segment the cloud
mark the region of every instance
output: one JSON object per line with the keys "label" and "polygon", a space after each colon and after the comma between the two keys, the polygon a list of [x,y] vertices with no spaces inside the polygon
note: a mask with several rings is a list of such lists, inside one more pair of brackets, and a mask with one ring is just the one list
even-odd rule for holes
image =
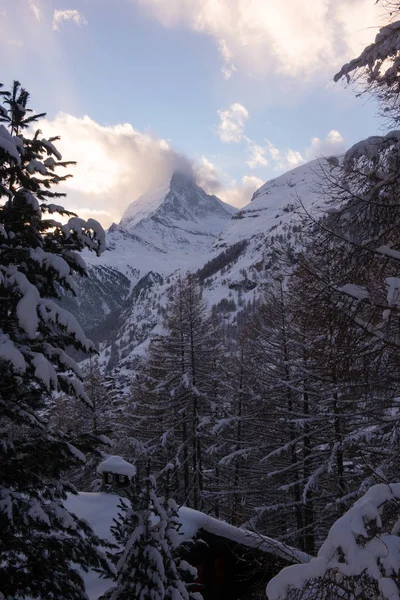
{"label": "cloud", "polygon": [[219,197],[226,202],[236,207],[240,208],[249,203],[255,191],[265,183],[263,180],[253,175],[245,175],[241,180],[239,184],[234,180],[227,186],[220,190]]}
{"label": "cloud", "polygon": [[101,222],[112,223],[114,219],[113,218],[113,214],[105,210],[97,210],[93,208],[78,206],[74,207],[69,209],[73,211],[71,212],[76,212],[81,218],[86,219],[92,218]]}
{"label": "cloud", "polygon": [[327,135],[325,139],[322,140],[317,137],[313,137],[310,145],[305,151],[305,155],[308,160],[321,156],[328,156],[334,154],[342,154],[346,149],[345,141],[340,133],[336,130],[331,130]]}
{"label": "cloud", "polygon": [[250,156],[246,163],[251,169],[255,169],[256,167],[263,166],[267,166],[269,161],[265,158],[268,148],[261,146],[257,144],[249,138],[245,136],[245,139],[248,145],[248,151]]}
{"label": "cloud", "polygon": [[218,127],[218,135],[221,141],[225,143],[238,143],[243,139],[243,135],[245,124],[249,116],[247,109],[239,103],[233,103],[229,108],[223,111],[221,110],[217,110],[220,120]]}
{"label": "cloud", "polygon": [[229,177],[218,169],[210,160],[203,156],[198,163],[194,165],[194,173],[198,184],[205,189],[208,193],[217,195],[219,198],[228,203],[239,208],[249,203],[253,194],[265,182],[254,175],[245,175],[238,184],[236,180],[229,180]]}
{"label": "cloud", "polygon": [[88,24],[86,20],[81,13],[80,13],[75,9],[59,10],[55,9],[53,15],[52,29],[55,31],[59,31],[59,27],[62,21],[73,21],[76,25],[80,26]]}
{"label": "cloud", "polygon": [[300,152],[292,149],[288,149],[285,154],[285,159],[288,169],[296,168],[298,166],[302,163],[304,162],[304,158],[302,156]]}
{"label": "cloud", "polygon": [[221,174],[218,170],[216,166],[208,159],[204,156],[202,156],[199,161],[194,166],[194,174],[198,185],[206,190],[208,193],[217,195],[221,188]]}
{"label": "cloud", "polygon": [[270,156],[273,161],[277,161],[279,159],[280,155],[280,150],[275,147],[274,146],[271,141],[267,140],[266,141],[266,148]]}
{"label": "cloud", "polygon": [[287,149],[282,151],[275,147],[270,140],[266,140],[266,150],[270,158],[274,165],[274,170],[284,171],[294,168],[307,161],[313,160],[319,157],[324,156],[337,155],[343,153],[346,149],[346,142],[338,130],[330,130],[324,139],[316,137],[311,138],[310,145],[302,152],[292,149]]}
{"label": "cloud", "polygon": [[[229,78],[233,71],[227,64],[253,75],[260,76],[269,73],[277,73],[300,79],[309,79],[322,74],[327,78],[334,69],[351,56],[356,55],[365,44],[372,42],[376,32],[373,28],[379,23],[380,9],[373,0],[315,0],[308,2],[301,0],[257,0],[180,0],[131,0],[165,27],[184,26],[190,30],[210,36],[216,41],[225,71],[225,77]],[[224,53],[224,48],[230,49]]]}
{"label": "cloud", "polygon": [[62,184],[60,191],[66,192],[65,206],[81,216],[97,218],[106,228],[114,221],[119,221],[126,207],[153,186],[157,186],[168,180],[176,169],[194,175],[198,183],[207,191],[236,206],[242,206],[250,201],[252,194],[264,182],[251,175],[246,176],[238,183],[232,181],[204,156],[195,163],[172,148],[167,141],[152,134],[137,131],[129,124],[119,124],[111,126],[103,126],[87,116],[80,118],[64,113],[60,113],[52,120],[43,119],[39,124],[44,136],[48,137],[58,135],[62,138],[55,144],[65,160],[77,160],[77,165],[67,170],[74,176]]}
{"label": "cloud", "polygon": [[63,191],[67,191],[66,207],[81,213],[81,206],[97,212],[102,223],[107,227],[113,220],[118,222],[125,208],[152,186],[164,182],[177,169],[187,172],[193,172],[191,161],[174,150],[166,141],[151,134],[137,131],[129,124],[120,124],[112,126],[102,126],[87,116],[80,118],[64,113],[60,113],[52,120],[42,120],[39,125],[45,136],[61,135],[61,138],[57,145],[65,160],[77,160],[77,165],[68,170],[74,176],[63,184]]}
{"label": "cloud", "polygon": [[218,43],[218,49],[220,57],[223,63],[221,70],[225,79],[228,80],[237,69],[233,61],[233,54],[228,47],[225,40],[221,39]]}
{"label": "cloud", "polygon": [[266,140],[266,147],[272,162],[274,166],[274,170],[283,172],[287,170],[295,168],[306,161],[298,150],[288,149],[282,151],[275,147],[270,140]]}
{"label": "cloud", "polygon": [[38,4],[37,0],[29,0],[29,7],[33,13],[35,17],[36,20],[39,21],[41,20],[41,11],[39,3]]}

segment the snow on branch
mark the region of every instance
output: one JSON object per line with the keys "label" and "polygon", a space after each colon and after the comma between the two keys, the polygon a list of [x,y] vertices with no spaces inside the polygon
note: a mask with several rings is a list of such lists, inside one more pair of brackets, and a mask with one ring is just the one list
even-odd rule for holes
{"label": "snow on branch", "polygon": [[[334,76],[334,81],[336,82],[345,77],[349,83],[351,73],[363,68],[367,68],[369,77],[371,81],[378,81],[384,79],[389,79],[394,76],[397,71],[399,60],[397,56],[400,46],[400,21],[396,21],[381,28],[376,36],[375,42],[366,47],[360,55],[348,63],[342,66],[341,70]],[[394,58],[389,68],[385,62],[388,57]]]}
{"label": "snow on branch", "polygon": [[[386,153],[392,148],[392,152],[399,154],[400,132],[399,130],[393,130],[382,136],[371,136],[358,142],[346,151],[343,163],[344,168],[348,170],[354,168],[354,164],[361,159],[377,164],[381,162]],[[388,171],[390,172],[391,161],[386,161],[387,163]],[[387,178],[387,174],[382,176],[385,182]]]}
{"label": "snow on branch", "polygon": [[347,295],[356,300],[361,301],[365,299],[368,299],[370,295],[368,291],[363,287],[355,284],[348,283],[344,285],[337,288],[339,292],[341,292]]}
{"label": "snow on branch", "polygon": [[334,600],[344,597],[360,597],[354,590],[363,590],[362,598],[393,600],[400,600],[399,576],[400,561],[400,483],[374,485],[345,514],[334,523],[316,557],[306,564],[293,565],[285,568],[268,583],[267,590],[268,600],[282,600],[290,598],[313,598]]}
{"label": "snow on branch", "polygon": [[16,141],[16,137],[11,135],[5,126],[1,124],[0,127],[0,149],[5,152],[8,158],[15,162],[19,165],[21,164],[21,160],[19,143]]}
{"label": "snow on branch", "polygon": [[5,287],[14,288],[21,297],[16,306],[16,314],[20,328],[25,331],[29,338],[33,339],[36,335],[39,322],[37,311],[38,304],[40,303],[40,295],[37,288],[29,282],[26,276],[14,267],[0,267],[0,281]]}
{"label": "snow on branch", "polygon": [[112,473],[122,475],[126,475],[131,480],[136,474],[136,467],[119,456],[114,455],[110,456],[100,464],[97,468],[97,473]]}
{"label": "snow on branch", "polygon": [[61,327],[77,341],[86,351],[90,351],[94,349],[94,345],[91,341],[87,339],[81,327],[75,317],[66,310],[57,305],[54,301],[47,299],[42,299],[40,306],[40,314],[44,321],[52,323]]}
{"label": "snow on branch", "polygon": [[23,354],[15,347],[14,342],[10,340],[9,336],[0,332],[0,359],[8,362],[10,362],[15,371],[25,372],[26,368],[26,363]]}
{"label": "snow on branch", "polygon": [[84,219],[77,217],[73,217],[69,219],[68,223],[62,226],[61,229],[66,239],[75,238],[78,242],[81,248],[87,247],[91,250],[95,251],[98,255],[104,251],[106,247],[105,234],[104,230],[98,221],[91,218],[86,221]]}

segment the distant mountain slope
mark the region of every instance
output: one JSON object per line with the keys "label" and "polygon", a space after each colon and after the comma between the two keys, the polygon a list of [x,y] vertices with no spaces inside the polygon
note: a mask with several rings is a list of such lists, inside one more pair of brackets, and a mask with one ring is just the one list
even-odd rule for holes
{"label": "distant mountain slope", "polygon": [[[234,214],[209,250],[201,255],[202,262],[193,260],[191,272],[197,272],[204,291],[204,297],[210,308],[214,306],[228,321],[234,323],[238,314],[246,302],[262,292],[276,270],[281,249],[288,246],[295,251],[304,243],[305,221],[305,210],[318,218],[327,208],[318,191],[318,179],[320,172],[319,161],[312,161],[266,183],[254,194],[250,203]],[[154,272],[147,274],[136,292],[132,294],[121,312],[118,330],[113,333],[113,345],[105,344],[101,354],[101,362],[104,368],[115,369],[122,382],[129,382],[138,359],[146,349],[151,332],[156,328],[160,320],[160,309],[167,304],[169,287],[178,275],[176,269],[182,268],[182,256],[170,264],[171,269],[167,278],[161,277]]]}
{"label": "distant mountain slope", "polygon": [[103,323],[106,336],[111,322],[115,324],[116,319],[108,319],[109,315],[124,308],[136,286],[142,287],[150,272],[158,282],[177,269],[191,271],[200,267],[218,236],[237,209],[223,202],[213,195],[209,195],[195,183],[193,177],[175,172],[168,184],[150,191],[128,206],[119,224],[112,224],[107,233],[107,249],[100,258],[94,257],[88,252],[83,254],[89,270],[89,279],[80,285],[77,298],[69,298],[64,301],[67,307],[78,316],[87,332],[91,332],[96,329],[96,338],[101,339],[101,327]]}
{"label": "distant mountain slope", "polygon": [[248,291],[254,288],[260,281],[264,281],[273,274],[282,246],[297,249],[302,246],[305,230],[306,212],[318,218],[326,209],[325,202],[320,193],[318,181],[321,175],[321,165],[318,160],[314,160],[267,182],[255,192],[250,203],[236,213],[228,223],[210,252],[209,261],[214,260],[223,252],[243,241],[243,250],[233,265],[225,266],[223,277],[214,275],[212,282],[205,282],[207,290],[206,294],[214,304],[226,296],[226,288]]}

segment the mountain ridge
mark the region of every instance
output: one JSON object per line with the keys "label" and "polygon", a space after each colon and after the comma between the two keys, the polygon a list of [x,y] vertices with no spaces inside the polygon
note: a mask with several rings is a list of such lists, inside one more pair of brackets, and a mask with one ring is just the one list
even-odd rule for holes
{"label": "mountain ridge", "polygon": [[[209,308],[215,310],[224,318],[225,322],[235,326],[245,305],[260,295],[273,278],[283,254],[287,253],[292,255],[303,246],[307,237],[308,212],[318,218],[327,208],[326,202],[320,195],[315,184],[321,165],[319,161],[312,161],[267,182],[256,191],[250,203],[235,213],[205,252],[198,256],[196,260],[182,268],[182,254],[176,262],[168,261],[169,271],[162,272],[149,268],[157,277],[142,277],[137,291],[132,292],[125,306],[121,310],[118,330],[112,332],[108,340],[101,345],[100,364],[103,369],[113,373],[124,385],[130,382],[138,361],[146,350],[152,332],[156,332],[161,320],[161,316],[168,301],[170,287],[184,270],[199,274],[199,281],[202,285],[204,298]],[[303,208],[298,202],[301,197]],[[107,366],[112,362],[112,370]],[[115,347],[118,355],[116,359]]]}
{"label": "mountain ridge", "polygon": [[[168,186],[157,186],[129,205],[119,223],[113,223],[106,233],[106,250],[99,259],[88,252],[83,253],[88,269],[89,279],[79,291],[76,299],[70,298],[66,299],[67,307],[82,321],[87,332],[98,331],[101,323],[109,320],[108,315],[114,311],[123,310],[135,288],[151,272],[157,275],[157,281],[166,277],[175,270],[191,271],[199,268],[227,222],[237,209],[223,202],[214,195],[210,195],[197,185],[192,177],[176,172],[171,176]],[[113,281],[113,288],[104,293],[104,289],[107,285],[107,278]],[[90,289],[90,298],[85,297]]]}

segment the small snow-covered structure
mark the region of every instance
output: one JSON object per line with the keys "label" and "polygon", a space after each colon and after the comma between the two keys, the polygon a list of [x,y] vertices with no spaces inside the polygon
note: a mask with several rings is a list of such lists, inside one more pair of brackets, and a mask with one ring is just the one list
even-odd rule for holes
{"label": "small snow-covered structure", "polygon": [[97,468],[97,472],[102,475],[103,481],[103,488],[106,489],[115,488],[120,489],[128,486],[131,480],[136,474],[136,467],[119,456],[110,456],[101,463]]}
{"label": "small snow-covered structure", "polygon": [[183,558],[197,569],[198,575],[196,582],[204,600],[246,600],[263,597],[266,584],[285,566],[308,562],[312,559],[308,554],[266,536],[227,523],[198,511],[182,506],[179,510],[179,518],[181,525],[181,534],[180,551]]}

